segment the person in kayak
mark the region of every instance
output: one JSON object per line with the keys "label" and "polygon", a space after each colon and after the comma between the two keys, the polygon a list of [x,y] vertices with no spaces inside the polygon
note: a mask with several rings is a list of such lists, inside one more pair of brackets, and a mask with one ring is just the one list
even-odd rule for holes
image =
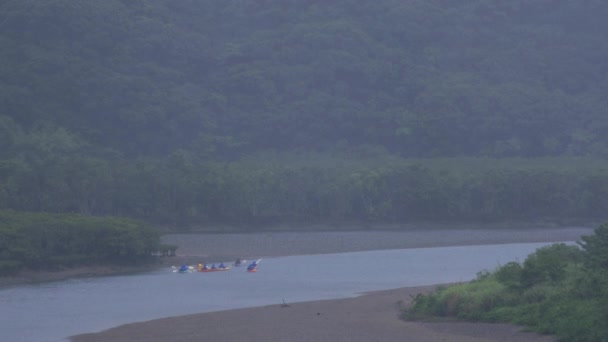
{"label": "person in kayak", "polygon": [[188,271],[188,266],[186,265],[181,265],[178,271],[180,272],[184,272]]}
{"label": "person in kayak", "polygon": [[209,268],[207,264],[204,264],[202,268],[202,270],[208,270]]}
{"label": "person in kayak", "polygon": [[254,262],[250,264],[247,268],[248,271],[254,270],[257,266],[257,264],[254,260]]}
{"label": "person in kayak", "polygon": [[215,264],[214,262],[211,267],[211,269],[217,269],[216,265]]}
{"label": "person in kayak", "polygon": [[239,266],[242,262],[240,256],[235,262],[235,266]]}
{"label": "person in kayak", "polygon": [[218,268],[223,269],[227,268],[226,267],[223,263],[223,261],[218,267]]}

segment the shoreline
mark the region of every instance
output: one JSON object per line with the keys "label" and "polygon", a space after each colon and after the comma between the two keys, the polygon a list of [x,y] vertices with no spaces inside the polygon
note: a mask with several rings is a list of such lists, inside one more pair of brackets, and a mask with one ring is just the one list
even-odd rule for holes
{"label": "shoreline", "polygon": [[232,262],[238,257],[249,259],[256,259],[260,257],[278,257],[285,256],[341,253],[376,250],[441,247],[471,245],[570,241],[579,239],[581,235],[593,234],[593,228],[581,227],[558,227],[486,229],[474,226],[463,228],[449,228],[393,230],[308,231],[277,231],[234,233],[203,233],[167,234],[162,237],[163,243],[178,244],[177,257],[159,257],[158,262],[139,266],[96,266],[72,268],[58,271],[23,271],[14,276],[0,277],[0,289],[10,287],[60,281],[80,278],[125,275],[152,271],[175,265],[222,262]]}
{"label": "shoreline", "polygon": [[262,257],[281,257],[285,256],[342,253],[376,250],[426,248],[456,246],[548,242],[576,241],[583,235],[593,234],[593,228],[583,227],[525,228],[495,229],[487,230],[475,227],[469,228],[397,230],[349,231],[282,232],[202,234],[196,233],[166,234],[163,238],[163,243],[178,245],[177,256],[163,260],[165,265],[192,264],[201,262],[212,263],[233,261],[238,257],[249,259],[256,259]]}
{"label": "shoreline", "polygon": [[[352,298],[292,303],[285,307],[279,303],[273,305],[172,317],[122,325],[100,332],[83,334],[70,337],[71,342],[125,341],[158,342],[170,340],[178,340],[183,342],[207,340],[216,341],[320,341],[343,341],[356,342],[379,341],[446,341],[463,342],[502,341],[544,342],[555,341],[554,337],[525,332],[522,327],[506,324],[472,323],[453,321],[435,322],[405,321],[399,318],[400,311],[407,306],[418,293],[428,293],[438,285],[432,285],[371,292]],[[397,248],[421,248],[483,244],[554,242],[579,240],[581,235],[593,234],[593,228],[577,227],[557,227],[553,228],[491,230],[469,229],[429,230],[377,232],[290,232],[247,234],[175,234],[173,238],[183,238],[184,246],[177,260],[195,260],[232,257],[235,245],[244,255],[273,256],[334,253]]]}
{"label": "shoreline", "polygon": [[148,272],[156,270],[163,267],[162,264],[155,263],[143,266],[114,266],[110,265],[102,266],[85,266],[53,271],[38,271],[24,270],[13,276],[0,277],[0,290],[12,287],[33,285],[64,281],[75,279],[95,277],[106,277],[126,275]]}
{"label": "shoreline", "polygon": [[249,234],[272,233],[286,233],[295,232],[300,233],[333,232],[412,231],[421,230],[459,230],[463,229],[486,230],[527,229],[552,229],[582,227],[595,227],[603,223],[603,221],[588,219],[565,219],[561,220],[537,219],[538,220],[514,221],[490,221],[486,222],[476,221],[449,222],[433,221],[420,221],[404,223],[380,223],[353,221],[321,222],[317,223],[274,223],[251,225],[210,224],[205,226],[193,225],[179,229],[172,226],[162,226],[163,235],[178,234]]}

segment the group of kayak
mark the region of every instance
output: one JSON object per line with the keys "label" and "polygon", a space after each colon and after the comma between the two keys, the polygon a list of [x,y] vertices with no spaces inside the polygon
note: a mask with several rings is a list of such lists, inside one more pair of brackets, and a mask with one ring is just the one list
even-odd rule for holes
{"label": "group of kayak", "polygon": [[[206,265],[208,264],[199,263],[196,267],[187,265],[182,265],[178,268],[173,266],[174,272],[179,273],[188,273],[197,271],[200,272],[207,272],[226,271],[231,269],[231,267],[227,267],[221,262],[217,267],[215,263],[210,266]],[[260,259],[254,261],[247,266],[247,272],[256,272],[259,262],[262,260]],[[236,267],[242,266],[246,261],[238,258],[233,265]]]}
{"label": "group of kayak", "polygon": [[206,264],[201,264],[199,263],[196,268],[198,272],[206,272],[223,271],[230,270],[230,267],[226,267],[222,262],[219,266],[214,265],[213,263],[210,267]]}

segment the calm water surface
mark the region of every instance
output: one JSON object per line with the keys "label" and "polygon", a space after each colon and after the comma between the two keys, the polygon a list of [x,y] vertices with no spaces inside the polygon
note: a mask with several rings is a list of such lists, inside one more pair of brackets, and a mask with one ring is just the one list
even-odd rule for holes
{"label": "calm water surface", "polygon": [[0,341],[65,341],[69,335],[99,331],[127,323],[180,315],[282,303],[282,299],[290,303],[302,301],[351,297],[369,291],[472,280],[481,269],[491,270],[510,261],[523,261],[526,256],[547,243],[516,244],[391,250],[269,258],[263,259],[257,273],[247,273],[243,267],[224,272],[179,274],[167,269],[139,275],[79,279],[0,290]]}

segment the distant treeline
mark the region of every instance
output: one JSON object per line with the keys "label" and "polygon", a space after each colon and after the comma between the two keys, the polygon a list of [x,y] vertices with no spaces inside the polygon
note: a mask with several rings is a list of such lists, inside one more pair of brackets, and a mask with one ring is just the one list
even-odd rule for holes
{"label": "distant treeline", "polygon": [[236,162],[213,162],[197,160],[185,152],[165,159],[108,160],[83,157],[38,160],[16,159],[0,165],[4,181],[0,186],[0,207],[24,211],[67,212],[91,215],[125,216],[183,228],[191,224],[222,223],[252,226],[276,222],[310,223],[335,221],[408,222],[425,220],[464,221],[551,219],[570,218],[605,219],[608,206],[608,162],[585,158],[521,159],[485,159],[479,158],[412,160],[387,157],[354,160],[334,158],[295,156],[291,159],[285,158],[262,157]]}
{"label": "distant treeline", "polygon": [[417,296],[412,306],[404,315],[409,318],[426,318],[430,315],[444,317],[456,317],[462,320],[492,322],[508,322],[527,326],[537,332],[557,335],[560,341],[608,341],[608,259],[608,223],[597,228],[594,235],[584,236],[580,242],[581,248],[559,244],[541,248],[526,258],[523,263],[510,262],[492,272],[483,271],[479,273],[477,279],[469,283],[440,288],[434,294]]}
{"label": "distant treeline", "polygon": [[33,213],[4,210],[0,212],[0,276],[14,273],[25,268],[32,270],[55,270],[59,268],[88,265],[119,264],[132,264],[150,261],[151,255],[160,249],[160,236],[157,230],[146,224],[129,219],[86,217],[78,215]]}

